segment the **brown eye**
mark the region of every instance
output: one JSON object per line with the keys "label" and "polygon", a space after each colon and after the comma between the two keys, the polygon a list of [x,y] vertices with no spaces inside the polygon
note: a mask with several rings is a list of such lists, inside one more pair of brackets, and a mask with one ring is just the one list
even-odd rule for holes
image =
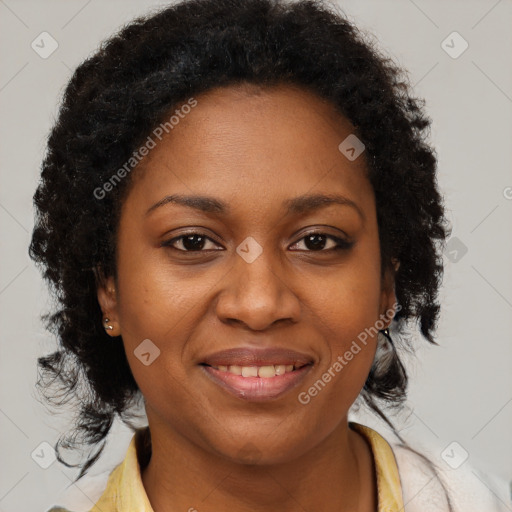
{"label": "brown eye", "polygon": [[202,252],[207,245],[206,250],[216,249],[208,247],[208,243],[214,244],[213,240],[201,233],[188,233],[172,239],[168,241],[162,242],[161,246],[170,247],[179,251],[186,252]]}
{"label": "brown eye", "polygon": [[302,241],[304,241],[305,250],[315,252],[327,252],[333,250],[338,250],[349,249],[354,243],[323,233],[310,233],[294,244],[295,247]]}

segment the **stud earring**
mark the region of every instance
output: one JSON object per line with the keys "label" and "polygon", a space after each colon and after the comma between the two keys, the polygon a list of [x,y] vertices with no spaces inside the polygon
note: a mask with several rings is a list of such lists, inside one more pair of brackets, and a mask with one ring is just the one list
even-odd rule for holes
{"label": "stud earring", "polygon": [[109,318],[105,318],[104,321],[104,325],[105,323],[104,328],[107,330],[113,330],[113,326],[109,325],[108,322],[110,321]]}

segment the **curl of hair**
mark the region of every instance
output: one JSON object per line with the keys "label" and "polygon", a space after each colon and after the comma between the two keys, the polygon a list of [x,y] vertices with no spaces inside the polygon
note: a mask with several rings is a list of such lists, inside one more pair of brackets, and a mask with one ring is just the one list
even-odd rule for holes
{"label": "curl of hair", "polygon": [[[383,273],[392,260],[401,262],[395,277],[395,290],[400,309],[394,318],[398,333],[409,321],[416,321],[425,340],[436,345],[433,335],[440,310],[437,297],[443,271],[441,249],[447,234],[443,205],[436,183],[436,154],[427,142],[431,122],[424,113],[424,102],[412,96],[405,72],[379,51],[376,43],[356,28],[346,17],[316,0],[289,2],[274,0],[187,0],[133,21],[101,45],[97,52],[77,67],[65,90],[56,123],[51,130],[42,167],[41,181],[34,196],[36,221],[28,253],[39,264],[58,301],[59,311],[43,317],[60,342],[59,351],[39,359],[41,390],[49,401],[56,397],[56,387],[65,395],[76,395],[78,387],[83,390],[76,429],[82,433],[82,442],[95,446],[106,438],[116,414],[125,423],[129,419],[128,404],[140,393],[128,365],[121,340],[114,342],[103,330],[96,290],[103,276],[116,276],[116,237],[121,205],[133,181],[131,174],[99,200],[94,191],[105,184],[152,132],[183,101],[215,87],[246,83],[264,88],[284,84],[302,87],[331,102],[334,109],[353,123],[358,137],[364,144],[368,175],[375,193]],[[387,404],[400,403],[406,394],[407,376],[400,362],[393,363],[384,377],[370,374],[361,394],[370,407],[387,420],[376,403],[379,399]],[[97,457],[97,453],[83,467],[79,479]],[[73,443],[72,437],[59,440],[61,445]]]}

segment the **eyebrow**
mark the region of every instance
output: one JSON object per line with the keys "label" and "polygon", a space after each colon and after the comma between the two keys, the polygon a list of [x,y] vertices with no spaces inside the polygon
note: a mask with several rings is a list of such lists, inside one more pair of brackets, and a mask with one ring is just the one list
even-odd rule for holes
{"label": "eyebrow", "polygon": [[[359,206],[352,200],[344,196],[337,194],[307,194],[283,201],[283,206],[288,214],[303,214],[335,204],[352,207],[360,216],[365,221],[365,215]],[[192,208],[205,213],[214,213],[224,215],[229,214],[231,210],[228,204],[213,197],[206,196],[188,195],[181,195],[176,194],[166,196],[150,207],[146,212],[146,216],[155,210],[167,204],[176,204]]]}

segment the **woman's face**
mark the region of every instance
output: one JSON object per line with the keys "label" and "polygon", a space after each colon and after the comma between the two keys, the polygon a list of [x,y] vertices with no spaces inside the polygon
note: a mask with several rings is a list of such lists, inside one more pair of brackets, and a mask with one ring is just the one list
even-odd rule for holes
{"label": "woman's face", "polygon": [[[365,173],[365,154],[353,159],[350,151],[342,153],[338,147],[355,129],[335,112],[330,104],[305,90],[283,86],[262,90],[234,87],[220,88],[196,97],[197,104],[160,140],[133,172],[134,182],[123,205],[118,234],[117,283],[111,278],[97,292],[103,310],[120,331],[131,370],[144,396],[150,427],[173,433],[210,452],[238,462],[254,457],[261,463],[277,463],[293,459],[318,445],[343,422],[366,380],[376,349],[375,331],[367,332],[395,303],[392,275],[381,280],[380,253],[374,193]],[[257,455],[251,453],[250,446],[257,446]],[[289,372],[292,363],[298,368]]]}

